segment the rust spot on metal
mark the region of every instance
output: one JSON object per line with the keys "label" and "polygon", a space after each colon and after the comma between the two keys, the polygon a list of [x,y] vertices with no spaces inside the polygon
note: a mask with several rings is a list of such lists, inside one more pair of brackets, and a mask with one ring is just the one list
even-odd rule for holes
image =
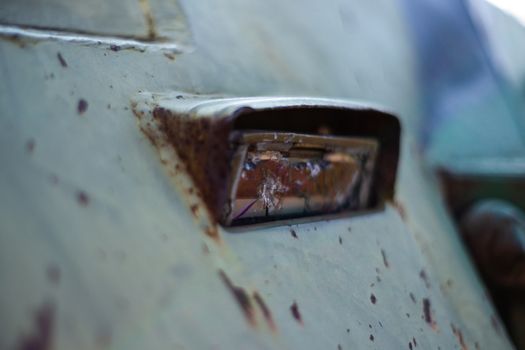
{"label": "rust spot on metal", "polygon": [[31,38],[26,36],[22,36],[18,34],[4,33],[0,33],[0,40],[3,40],[11,43],[14,44],[20,48],[24,48],[28,46],[30,44],[35,44],[39,42],[37,39]]}
{"label": "rust spot on metal", "polygon": [[290,229],[290,232],[293,238],[298,239],[298,237],[296,231],[294,229]]}
{"label": "rust spot on metal", "polygon": [[45,303],[40,308],[35,311],[33,322],[33,329],[30,335],[22,335],[19,339],[15,349],[19,350],[49,350],[52,348],[55,323],[55,310],[53,305],[49,303]]}
{"label": "rust spot on metal", "polygon": [[197,216],[198,209],[198,205],[196,204],[194,204],[190,206],[191,211],[194,216]]}
{"label": "rust spot on metal", "polygon": [[47,267],[46,271],[46,275],[49,282],[54,285],[58,285],[60,281],[61,276],[61,272],[59,267],[56,265],[52,264]]}
{"label": "rust spot on metal", "polygon": [[89,197],[86,192],[82,191],[77,191],[76,196],[77,202],[82,206],[86,206],[88,205],[90,200]]}
{"label": "rust spot on metal", "polygon": [[225,182],[230,172],[229,166],[233,151],[227,141],[231,128],[229,120],[220,119],[216,120],[183,118],[175,115],[163,108],[155,108],[153,112],[154,120],[158,123],[159,129],[165,136],[168,143],[172,145],[177,154],[185,165],[186,169],[199,189],[200,194],[216,223],[220,220],[219,216],[222,211],[222,206],[227,196]]}
{"label": "rust spot on metal", "polygon": [[66,61],[60,52],[57,52],[57,58],[60,64],[63,68],[67,68],[68,66],[67,62]]}
{"label": "rust spot on metal", "polygon": [[86,100],[84,99],[80,99],[77,104],[77,111],[79,115],[80,115],[84,114],[87,110],[88,108],[88,104]]}
{"label": "rust spot on metal", "polygon": [[225,271],[219,270],[219,275],[226,286],[230,291],[236,300],[247,321],[248,321],[251,326],[255,326],[255,320],[253,307],[249,296],[243,288],[234,285],[227,275],[223,272]]}
{"label": "rust spot on metal", "polygon": [[175,60],[176,56],[174,54],[170,53],[164,53],[164,56],[170,60],[173,60],[171,61]]}
{"label": "rust spot on metal", "polygon": [[273,319],[270,309],[267,306],[263,299],[256,290],[253,294],[253,297],[256,302],[261,310],[266,321],[268,325],[272,331],[276,331],[276,326]]}
{"label": "rust spot on metal", "polygon": [[295,300],[291,306],[290,305],[290,310],[295,320],[301,324],[303,324],[301,313],[300,313],[298,305],[296,301]]}
{"label": "rust spot on metal", "polygon": [[29,154],[33,153],[35,147],[35,143],[34,139],[29,139],[26,143],[26,147],[25,145],[26,150]]}
{"label": "rust spot on metal", "polygon": [[217,226],[213,225],[215,226],[207,226],[204,230],[205,234],[217,241],[220,239],[219,234]]}
{"label": "rust spot on metal", "polygon": [[409,293],[410,299],[411,299],[413,303],[417,303],[416,299],[413,293],[411,292]]}
{"label": "rust spot on metal", "polygon": [[430,300],[428,298],[424,298],[422,301],[423,307],[423,317],[426,323],[428,324],[433,328],[431,329],[436,329],[436,325],[432,317],[431,304]]}
{"label": "rust spot on metal", "polygon": [[389,267],[389,263],[386,256],[386,251],[385,253],[384,249],[381,249],[381,253],[383,260],[384,265],[387,269]]}
{"label": "rust spot on metal", "polygon": [[456,337],[462,350],[468,350],[468,348],[464,340],[462,332],[453,325],[455,324],[451,324],[451,328],[453,333]]}
{"label": "rust spot on metal", "polygon": [[121,50],[121,47],[119,45],[111,44],[109,47],[110,50],[116,52],[117,52]]}
{"label": "rust spot on metal", "polygon": [[376,296],[373,294],[370,295],[370,301],[373,303],[371,304],[376,304],[377,300]]}
{"label": "rust spot on metal", "polygon": [[403,220],[406,221],[407,219],[407,215],[406,210],[403,204],[398,200],[394,200],[393,203],[393,205],[396,209],[400,215]]}
{"label": "rust spot on metal", "polygon": [[429,288],[430,288],[430,283],[427,275],[425,270],[423,269],[422,269],[419,274],[419,276],[424,282],[426,287]]}

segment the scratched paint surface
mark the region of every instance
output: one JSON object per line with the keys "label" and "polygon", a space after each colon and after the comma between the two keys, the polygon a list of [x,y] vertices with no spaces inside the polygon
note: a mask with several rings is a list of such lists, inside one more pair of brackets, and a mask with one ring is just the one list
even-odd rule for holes
{"label": "scratched paint surface", "polygon": [[[283,2],[229,1],[216,8],[206,2],[183,4],[195,43],[193,50],[175,56],[156,51],[116,50],[105,44],[81,44],[3,37],[0,41],[0,199],[0,348],[22,349],[104,349],[208,349],[268,349],[433,348],[505,349],[511,347],[444,211],[433,179],[421,166],[411,133],[419,115],[410,52],[401,20],[391,2],[375,0],[350,7],[348,3]],[[140,91],[166,91],[172,89],[198,93],[245,95],[291,94],[363,99],[387,105],[404,118],[405,128],[398,186],[398,201],[381,213],[342,220],[278,227],[237,234],[218,229],[216,238],[204,232],[209,220],[190,180],[171,149],[163,148],[162,156],[141,131],[131,110],[130,99]]]}

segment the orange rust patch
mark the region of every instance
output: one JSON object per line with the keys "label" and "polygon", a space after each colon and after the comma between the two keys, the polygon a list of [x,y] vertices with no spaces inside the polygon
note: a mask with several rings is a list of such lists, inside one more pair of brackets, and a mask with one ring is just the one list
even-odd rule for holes
{"label": "orange rust patch", "polygon": [[[141,130],[151,143],[160,152],[162,148],[171,147],[181,162],[172,162],[166,159],[160,158],[161,163],[169,170],[169,174],[173,176],[180,172],[187,173],[196,186],[183,190],[186,194],[197,197],[204,202],[205,208],[196,204],[188,204],[195,218],[200,211],[204,210],[212,222],[203,228],[204,233],[219,242],[220,238],[217,226],[219,212],[226,197],[226,187],[225,182],[229,173],[229,160],[231,156],[230,146],[227,141],[229,133],[229,124],[224,121],[215,121],[184,118],[177,116],[162,108],[156,108],[153,112],[153,123],[148,122],[141,126]],[[144,113],[133,108],[134,113],[139,120],[143,118]]]}
{"label": "orange rust patch", "polygon": [[217,241],[220,241],[220,238],[217,227],[215,226],[207,226],[204,230],[205,234]]}
{"label": "orange rust patch", "polygon": [[227,197],[227,191],[226,180],[229,176],[230,170],[230,162],[233,152],[228,142],[228,138],[231,130],[231,122],[224,119],[210,120],[212,119],[182,117],[162,108],[154,108],[153,117],[168,143],[172,145],[177,154],[185,166],[187,171],[199,189],[199,193],[216,223],[219,221],[222,210],[222,206]]}

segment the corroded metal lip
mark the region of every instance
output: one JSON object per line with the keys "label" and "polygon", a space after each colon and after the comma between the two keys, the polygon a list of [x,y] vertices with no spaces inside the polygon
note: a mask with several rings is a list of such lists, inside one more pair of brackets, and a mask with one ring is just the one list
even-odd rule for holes
{"label": "corroded metal lip", "polygon": [[[140,93],[132,104],[137,115],[151,114],[151,119],[141,119],[141,128],[150,139],[160,137],[164,141],[156,144],[170,145],[176,152],[199,191],[203,200],[216,222],[225,227],[281,223],[285,222],[318,220],[343,214],[353,215],[357,212],[368,212],[382,207],[385,201],[393,199],[399,151],[401,126],[396,116],[377,107],[345,100],[301,97],[261,97],[227,98],[216,96],[198,96],[175,92],[167,94]],[[260,167],[256,166],[254,159],[260,160]]]}

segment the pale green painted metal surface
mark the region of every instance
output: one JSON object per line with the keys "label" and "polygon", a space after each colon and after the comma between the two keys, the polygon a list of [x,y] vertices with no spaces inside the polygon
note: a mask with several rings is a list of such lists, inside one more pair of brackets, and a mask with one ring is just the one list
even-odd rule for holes
{"label": "pale green painted metal surface", "polygon": [[[222,1],[221,5],[189,1],[182,3],[194,42],[175,57],[154,49],[113,51],[108,43],[47,40],[4,35],[0,41],[0,281],[0,349],[22,348],[23,342],[39,337],[34,313],[51,304],[53,325],[49,341],[52,348],[177,349],[326,349],[409,348],[409,343],[423,349],[453,349],[464,345],[471,349],[506,349],[511,347],[445,211],[433,177],[422,166],[413,132],[418,118],[418,97],[411,50],[399,10],[392,1],[375,0],[354,4],[347,2]],[[157,153],[139,129],[131,108],[130,99],[141,91],[165,92],[173,89],[202,94],[216,93],[236,96],[303,95],[358,99],[388,106],[404,119],[403,147],[398,184],[398,211],[390,204],[382,213],[341,220],[323,221],[291,227],[299,238],[292,237],[288,226],[237,234],[220,231],[220,242],[209,238],[201,228],[201,218],[193,219],[189,205],[195,199],[184,192],[192,185],[184,173],[171,174],[161,165]],[[218,276],[220,269],[251,298],[256,326],[248,323],[232,294]],[[272,313],[276,331],[272,330],[252,296],[257,290]],[[423,299],[430,300],[431,323],[425,321]],[[294,318],[289,307],[296,301],[303,323]],[[79,100],[87,101],[87,109],[78,113]],[[58,53],[68,65],[59,62]]]}

